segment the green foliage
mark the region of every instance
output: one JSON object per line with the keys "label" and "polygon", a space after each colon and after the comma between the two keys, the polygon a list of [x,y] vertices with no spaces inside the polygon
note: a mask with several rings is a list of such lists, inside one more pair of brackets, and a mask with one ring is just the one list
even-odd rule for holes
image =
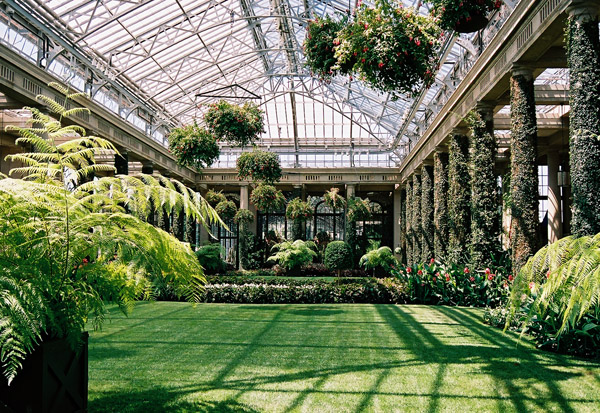
{"label": "green foliage", "polygon": [[448,200],[449,235],[448,258],[448,262],[468,262],[468,245],[470,244],[471,224],[471,180],[469,170],[469,145],[467,136],[460,134],[452,134],[450,138],[448,169],[448,179],[449,183]]}
{"label": "green foliage", "polygon": [[422,262],[421,249],[423,240],[422,229],[421,200],[421,176],[414,174],[412,182],[412,203],[411,207],[412,211],[412,221],[411,226],[413,238],[413,242],[412,243],[413,249],[412,253],[413,263],[417,263]]}
{"label": "green foliage", "polygon": [[600,47],[598,43],[599,32],[597,15],[591,19],[591,15],[568,19],[567,36],[567,55],[571,88],[569,105],[571,109],[570,116],[569,156],[572,194],[572,210],[571,233],[578,236],[586,235],[590,236],[600,232],[600,178],[600,142],[597,138],[600,133],[600,119],[598,115],[600,108],[600,94],[597,92],[600,84]]}
{"label": "green foliage", "polygon": [[433,182],[434,196],[434,257],[439,260],[445,260],[449,241],[449,231],[448,194],[449,190],[448,179],[448,166],[449,156],[447,153],[435,152],[434,157],[434,178]]}
{"label": "green foliage", "polygon": [[500,229],[499,197],[497,193],[497,181],[494,169],[497,151],[497,144],[489,125],[478,111],[472,111],[467,119],[472,132],[472,150],[470,159],[472,172],[471,186],[472,190],[471,207],[471,227],[470,254],[472,262],[479,268],[489,263],[493,255],[498,254],[501,249],[499,237]]}
{"label": "green foliage", "polygon": [[432,5],[431,14],[438,19],[438,23],[443,29],[450,30],[454,30],[461,23],[469,22],[473,19],[485,17],[492,11],[499,9],[502,4],[502,0],[480,0],[474,1],[452,0],[428,0]]}
{"label": "green foliage", "polygon": [[271,212],[283,209],[285,206],[285,198],[282,192],[271,185],[260,183],[254,189],[250,197],[250,201],[255,205],[258,210],[266,212]]}
{"label": "green foliage", "polygon": [[536,251],[538,242],[538,181],[537,158],[537,133],[534,90],[533,80],[523,75],[513,75],[510,80],[511,88],[511,170],[510,185],[511,223],[511,244],[513,267],[513,273],[518,274],[521,268]]}
{"label": "green foliage", "polygon": [[264,125],[263,112],[253,103],[245,103],[241,106],[229,103],[223,100],[216,103],[208,104],[209,108],[204,115],[204,121],[209,131],[218,139],[224,140],[236,146],[245,147],[253,144],[254,141],[258,139],[259,135],[264,132]]}
{"label": "green foliage", "polygon": [[217,192],[211,189],[206,193],[205,198],[209,205],[210,205],[214,208],[218,204],[222,202],[226,202],[227,200],[226,196],[221,192],[222,191]]}
{"label": "green foliage", "polygon": [[235,215],[234,218],[234,222],[240,224],[247,224],[245,225],[252,223],[254,220],[254,214],[250,211],[247,209],[239,209]]}
{"label": "green foliage", "polygon": [[394,256],[392,251],[387,245],[379,248],[368,251],[367,253],[360,258],[359,265],[365,267],[366,269],[379,270],[383,274],[390,274],[392,270],[398,266],[398,261]]}
{"label": "green foliage", "polygon": [[349,72],[357,72],[359,76],[377,90],[391,93],[394,98],[417,91],[423,86],[427,87],[431,84],[439,64],[437,54],[440,44],[440,29],[430,17],[420,15],[412,8],[398,7],[397,2],[377,1],[374,8],[361,4],[356,10],[353,22],[346,25],[338,34],[340,44],[336,46],[335,53],[338,63],[333,69],[353,67]]}
{"label": "green foliage", "polygon": [[236,215],[238,209],[233,201],[221,201],[216,205],[215,210],[223,220],[229,219],[233,219]]}
{"label": "green foliage", "polygon": [[[339,72],[333,67],[338,63],[333,50],[339,44],[338,33],[344,26],[347,22],[347,18],[344,18],[340,21],[335,21],[328,14],[323,18],[317,18],[308,22],[307,33],[303,47],[306,60],[306,65],[310,70],[312,74],[316,74],[320,79],[328,79]],[[341,70],[343,74],[345,70]]]}
{"label": "green foliage", "polygon": [[426,262],[434,256],[434,213],[433,190],[433,167],[425,165],[421,169],[421,215],[422,242],[421,243],[421,261]]}
{"label": "green foliage", "polygon": [[302,266],[311,263],[317,255],[316,251],[316,245],[311,241],[297,240],[293,242],[287,241],[277,244],[272,247],[272,251],[276,251],[275,254],[268,258],[267,262],[276,262],[283,267],[290,271],[298,270]]}
{"label": "green foliage", "polygon": [[[62,118],[77,112],[40,95],[39,100],[49,105],[60,116],[57,121],[33,108],[32,127],[15,129],[21,136],[16,142],[31,145],[33,151],[11,156],[10,160],[21,162],[26,166],[13,169],[10,174],[20,174],[24,179],[0,178],[0,267],[2,290],[0,334],[0,357],[3,362],[3,372],[10,383],[17,373],[22,361],[44,337],[66,337],[74,347],[89,320],[96,328],[102,325],[106,313],[105,302],[117,302],[123,311],[129,311],[136,299],[152,297],[154,286],[160,283],[170,283],[176,295],[197,301],[204,281],[202,270],[189,246],[181,243],[169,234],[142,221],[137,217],[147,217],[151,210],[179,212],[204,224],[221,222],[216,214],[200,196],[179,183],[146,175],[106,177],[77,186],[86,177],[95,172],[113,170],[110,166],[94,164],[94,156],[105,149],[116,151],[112,144],[101,138],[83,136],[84,131],[78,126],[61,126]],[[80,96],[55,85],[69,99]],[[54,141],[64,141],[57,146]]]}
{"label": "green foliage", "polygon": [[359,197],[352,197],[348,199],[347,206],[347,211],[346,215],[348,221],[355,222],[369,219],[372,213],[368,199],[362,199]]}
{"label": "green foliage", "polygon": [[288,204],[286,210],[286,216],[288,219],[297,220],[303,222],[307,221],[312,217],[313,213],[313,209],[311,205],[307,202],[303,201],[299,198],[293,198]]}
{"label": "green foliage", "polygon": [[250,178],[256,182],[262,181],[266,183],[271,184],[280,180],[282,175],[282,170],[280,164],[278,155],[276,153],[254,149],[253,151],[241,153],[236,162],[239,180]]}
{"label": "green foliage", "polygon": [[405,219],[406,247],[406,263],[411,266],[414,261],[413,252],[413,246],[414,234],[412,228],[412,207],[413,203],[412,184],[412,180],[408,179],[406,183],[406,203]]}
{"label": "green foliage", "polygon": [[226,272],[226,262],[222,259],[223,249],[219,243],[210,243],[199,248],[195,253],[198,261],[204,270],[206,274],[218,274]]}
{"label": "green foliage", "polygon": [[332,241],[327,246],[325,250],[324,263],[329,269],[338,271],[338,277],[342,269],[343,270],[352,268],[353,264],[353,256],[349,245],[343,241]]}
{"label": "green foliage", "polygon": [[205,129],[200,127],[196,123],[179,128],[174,128],[170,133],[168,137],[170,151],[176,157],[178,165],[194,167],[198,169],[202,169],[207,167],[214,163],[218,158],[220,154],[220,148],[214,136]]}
{"label": "green foliage", "polygon": [[343,210],[346,206],[346,202],[345,198],[339,195],[339,188],[332,187],[329,191],[326,191],[323,197],[325,204],[333,210]]}

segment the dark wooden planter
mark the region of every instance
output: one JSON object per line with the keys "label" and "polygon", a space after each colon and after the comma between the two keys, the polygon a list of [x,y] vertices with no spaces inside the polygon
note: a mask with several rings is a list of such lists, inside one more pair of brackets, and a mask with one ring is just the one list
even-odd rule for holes
{"label": "dark wooden planter", "polygon": [[487,25],[489,21],[486,16],[482,15],[473,15],[469,21],[465,19],[459,21],[455,26],[455,31],[459,33],[468,33],[475,32],[482,29]]}
{"label": "dark wooden planter", "polygon": [[[4,378],[0,386],[0,399],[13,413],[48,413],[87,412],[88,380],[88,333],[84,331],[82,338],[84,343],[77,353],[73,351],[64,339],[44,342],[31,354],[27,357],[23,364],[23,367],[9,387]],[[4,406],[0,402],[0,412]]]}

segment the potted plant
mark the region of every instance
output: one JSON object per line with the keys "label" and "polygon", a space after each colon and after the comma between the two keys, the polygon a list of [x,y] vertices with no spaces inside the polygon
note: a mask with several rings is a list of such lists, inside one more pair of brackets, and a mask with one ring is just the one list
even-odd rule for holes
{"label": "potted plant", "polygon": [[277,182],[281,179],[282,173],[278,155],[275,153],[256,149],[250,152],[245,152],[240,155],[236,161],[236,165],[238,173],[239,180],[251,178],[254,181],[263,181],[270,184]]}
{"label": "potted plant", "polygon": [[431,0],[431,14],[439,20],[440,27],[447,30],[453,30],[460,33],[468,33],[477,31],[483,28],[487,25],[488,21],[487,17],[489,13],[500,8],[502,4],[502,0],[478,0],[474,1],[452,0]]}
{"label": "potted plant", "polygon": [[216,103],[208,104],[209,108],[204,115],[204,121],[209,131],[218,139],[224,140],[236,146],[244,147],[252,144],[264,130],[264,124],[263,113],[254,103],[245,103],[240,106],[222,100]]}
{"label": "potted plant", "polygon": [[376,7],[369,7],[363,4],[357,8],[353,22],[345,26],[339,34],[340,45],[336,46],[335,53],[339,67],[355,60],[353,70],[357,72],[362,80],[366,81],[374,88],[383,92],[388,92],[395,98],[402,94],[411,93],[421,88],[422,85],[428,86],[432,83],[439,64],[437,53],[440,43],[440,34],[441,30],[431,17],[419,15],[413,8],[406,8],[386,1],[380,0],[375,2]]}
{"label": "potted plant", "polygon": [[347,74],[351,72],[355,59],[351,59],[343,65],[337,65],[338,61],[335,55],[335,48],[341,43],[337,35],[348,22],[348,20],[345,16],[341,21],[336,21],[328,15],[324,17],[309,21],[305,40],[303,45],[304,53],[306,60],[306,66],[311,70],[311,74],[315,74],[322,79],[328,79],[338,73]]}
{"label": "potted plant", "polygon": [[304,225],[313,215],[313,209],[308,202],[303,201],[299,198],[295,198],[289,202],[286,209],[286,217],[292,220],[293,223],[292,228],[292,239],[304,239]]}
{"label": "potted plant", "polygon": [[[87,406],[87,362],[84,330],[89,321],[96,328],[101,326],[106,314],[106,303],[115,302],[127,313],[136,300],[149,297],[155,284],[169,282],[178,295],[197,301],[204,281],[202,269],[189,246],[138,218],[148,215],[152,209],[171,211],[179,207],[192,219],[207,223],[222,221],[199,195],[177,183],[147,175],[107,177],[81,184],[92,173],[115,170],[112,166],[94,163],[94,155],[104,150],[116,150],[110,142],[94,136],[84,136],[84,129],[76,125],[62,126],[62,119],[88,110],[81,108],[69,109],[45,96],[37,97],[60,117],[56,120],[31,107],[32,123],[30,127],[9,126],[5,129],[20,134],[16,142],[31,147],[32,151],[8,156],[8,160],[21,162],[24,166],[10,171],[24,179],[0,178],[0,280],[3,298],[0,302],[0,353],[3,360],[0,399],[14,410],[42,411],[51,398],[57,411],[85,410]],[[50,84],[70,99],[83,94],[72,94],[60,85]]]}
{"label": "potted plant", "polygon": [[254,189],[250,197],[250,201],[255,205],[258,210],[265,212],[271,212],[283,209],[286,201],[282,192],[271,185],[260,183]]}
{"label": "potted plant", "polygon": [[209,166],[217,160],[220,154],[219,146],[214,136],[204,128],[199,127],[196,123],[179,128],[174,128],[168,136],[169,146],[169,150],[176,157],[178,165],[193,167],[197,169],[202,169]]}

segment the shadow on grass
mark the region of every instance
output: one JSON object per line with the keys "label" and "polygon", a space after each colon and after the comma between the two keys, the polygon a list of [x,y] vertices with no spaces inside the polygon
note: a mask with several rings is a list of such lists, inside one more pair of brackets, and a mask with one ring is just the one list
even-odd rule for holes
{"label": "shadow on grass", "polygon": [[258,413],[258,411],[232,400],[215,401],[211,400],[203,400],[191,401],[183,400],[188,392],[175,389],[169,389],[162,387],[157,387],[139,392],[127,390],[105,393],[89,402],[88,409],[90,413],[98,412],[107,413],[161,413],[165,412],[182,413],[192,412],[197,413]]}
{"label": "shadow on grass", "polygon": [[329,316],[344,313],[344,311],[334,307],[322,307],[320,306],[315,309],[309,308],[295,309],[288,312],[290,314],[306,316],[312,317],[315,316]]}

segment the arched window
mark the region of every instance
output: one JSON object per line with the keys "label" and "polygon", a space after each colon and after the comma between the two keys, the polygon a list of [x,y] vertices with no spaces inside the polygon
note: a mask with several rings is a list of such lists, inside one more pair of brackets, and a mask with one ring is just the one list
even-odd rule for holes
{"label": "arched window", "polygon": [[314,204],[314,217],[312,221],[307,223],[307,234],[313,239],[316,235],[316,234],[322,231],[326,232],[331,240],[344,240],[344,210],[342,209],[333,210],[325,203],[322,197],[311,197],[311,204]]}
{"label": "arched window", "polygon": [[393,231],[391,209],[386,207],[377,201],[370,201],[370,205],[372,214],[371,218],[368,220],[357,222],[357,229],[359,236],[363,237],[367,240],[379,241],[381,246],[392,246]]}

